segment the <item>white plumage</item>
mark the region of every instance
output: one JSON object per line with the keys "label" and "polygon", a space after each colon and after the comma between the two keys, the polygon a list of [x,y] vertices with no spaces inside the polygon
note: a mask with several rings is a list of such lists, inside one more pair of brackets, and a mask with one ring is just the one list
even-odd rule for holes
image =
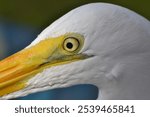
{"label": "white plumage", "polygon": [[71,11],[56,21],[44,30],[27,48],[37,44],[42,40],[51,37],[55,37],[71,32],[82,34],[85,38],[85,42],[83,47],[79,53],[90,55],[94,57],[80,61],[73,62],[68,64],[57,66],[50,68],[46,69],[42,72],[34,76],[28,83],[28,87],[16,92],[10,94],[2,97],[5,98],[3,99],[21,96],[31,93],[54,88],[66,87],[77,84],[94,84],[99,88],[100,92],[99,99],[150,99],[150,22],[141,16],[125,8],[115,5],[103,3],[93,3],[82,6]]}

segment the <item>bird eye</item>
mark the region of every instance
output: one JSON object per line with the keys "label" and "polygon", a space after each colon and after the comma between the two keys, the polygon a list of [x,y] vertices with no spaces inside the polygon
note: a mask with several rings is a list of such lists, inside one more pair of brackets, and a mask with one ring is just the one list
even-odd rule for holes
{"label": "bird eye", "polygon": [[78,49],[79,47],[79,41],[77,39],[73,37],[68,37],[70,38],[65,39],[64,44],[65,45],[63,45],[65,50],[71,52],[72,52]]}

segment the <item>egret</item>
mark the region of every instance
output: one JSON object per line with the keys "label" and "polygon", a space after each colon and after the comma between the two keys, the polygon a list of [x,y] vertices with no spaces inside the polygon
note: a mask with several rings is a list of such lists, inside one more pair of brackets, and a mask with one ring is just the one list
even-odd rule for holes
{"label": "egret", "polygon": [[45,29],[29,46],[17,53],[5,59],[0,62],[0,99],[9,99],[27,95],[36,92],[57,88],[67,87],[78,84],[92,84],[98,87],[100,92],[98,98],[99,99],[150,99],[150,23],[147,19],[128,9],[116,5],[105,3],[92,3],[90,4],[84,5],[73,10],[57,20]]}

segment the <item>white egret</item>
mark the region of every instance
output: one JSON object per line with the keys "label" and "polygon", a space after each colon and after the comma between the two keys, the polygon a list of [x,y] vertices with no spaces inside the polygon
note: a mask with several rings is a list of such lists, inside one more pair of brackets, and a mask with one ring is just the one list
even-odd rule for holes
{"label": "white egret", "polygon": [[98,87],[100,91],[99,99],[150,99],[150,22],[146,19],[132,11],[122,7],[115,5],[103,3],[92,3],[80,7],[73,10],[68,13],[53,23],[42,32],[28,47],[17,53],[7,58],[0,62],[0,99],[8,99],[28,95],[28,94],[45,90],[64,87],[68,87],[72,85],[81,84],[92,84]]}

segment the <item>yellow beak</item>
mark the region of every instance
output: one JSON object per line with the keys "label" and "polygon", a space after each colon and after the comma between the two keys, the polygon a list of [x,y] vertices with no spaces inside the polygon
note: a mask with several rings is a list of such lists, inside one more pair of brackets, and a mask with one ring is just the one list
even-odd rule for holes
{"label": "yellow beak", "polygon": [[0,96],[1,96],[20,90],[26,87],[27,85],[28,80],[38,73],[47,68],[54,66],[68,63],[74,61],[84,59],[86,56],[78,54],[69,54],[64,51],[62,47],[62,43],[64,38],[65,37],[61,36],[60,37],[48,39],[46,39],[40,42],[34,46],[25,49],[5,59],[0,62]]}
{"label": "yellow beak", "polygon": [[[7,58],[0,62],[0,96],[19,90],[25,87],[28,79],[40,71],[41,66],[47,62],[47,58],[51,55],[57,45],[53,43],[53,41],[49,39],[45,40],[47,41],[43,41],[35,46],[31,47],[32,48],[25,49]],[[53,45],[51,46],[47,45],[49,44]]]}

